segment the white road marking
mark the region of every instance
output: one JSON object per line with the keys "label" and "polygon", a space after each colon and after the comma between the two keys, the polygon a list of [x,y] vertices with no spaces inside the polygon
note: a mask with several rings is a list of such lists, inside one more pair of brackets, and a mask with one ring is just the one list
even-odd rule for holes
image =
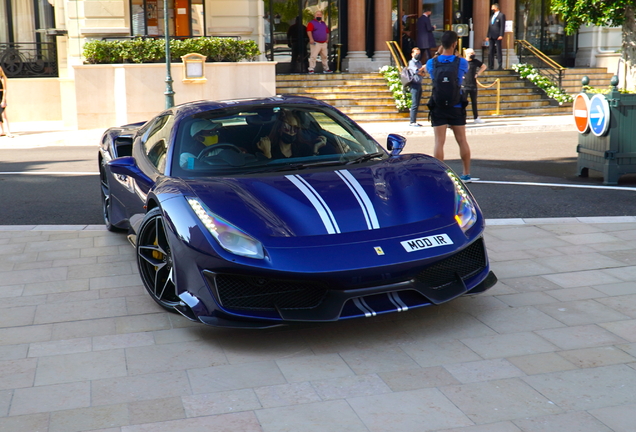
{"label": "white road marking", "polygon": [[471,183],[488,184],[515,185],[526,186],[560,187],[567,188],[592,189],[606,190],[629,191],[636,191],[636,187],[605,186],[599,185],[585,185],[569,184],[547,183],[522,182],[496,181],[474,180]]}

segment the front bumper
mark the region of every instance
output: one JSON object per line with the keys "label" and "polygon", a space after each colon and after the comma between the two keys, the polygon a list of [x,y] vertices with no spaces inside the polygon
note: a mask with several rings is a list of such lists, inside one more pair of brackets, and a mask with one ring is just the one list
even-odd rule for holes
{"label": "front bumper", "polygon": [[[480,293],[492,287],[498,280],[489,268],[483,239],[479,238],[464,249],[423,268],[414,268],[399,278],[368,286],[346,287],[320,280],[274,279],[268,276],[249,276],[234,274],[219,273],[203,270],[202,274],[215,302],[215,311],[208,315],[197,315],[196,319],[210,325],[234,326],[265,327],[291,322],[327,322],[360,317],[369,317],[447,302],[462,295]],[[259,320],[249,324],[244,320]]]}

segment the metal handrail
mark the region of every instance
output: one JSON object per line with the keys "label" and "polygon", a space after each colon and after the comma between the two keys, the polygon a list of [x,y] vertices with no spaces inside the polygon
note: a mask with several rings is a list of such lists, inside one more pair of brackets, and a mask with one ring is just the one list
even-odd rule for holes
{"label": "metal handrail", "polygon": [[408,64],[397,42],[395,41],[385,41],[397,66],[400,72],[402,68],[407,66]]}
{"label": "metal handrail", "polygon": [[[516,40],[517,48],[517,53],[520,63],[528,63],[535,67],[541,75],[549,79],[553,84],[559,88],[562,88],[562,82],[564,73],[567,69],[557,63],[527,41],[525,40]],[[524,62],[524,56],[525,55],[526,59]]]}
{"label": "metal handrail", "polygon": [[496,84],[497,85],[496,92],[497,90],[496,103],[496,110],[494,114],[495,115],[500,115],[500,99],[501,93],[500,84],[500,80],[498,77],[494,82],[489,85],[485,85],[479,82],[479,80],[476,80],[477,85],[482,88],[489,88],[495,85]]}

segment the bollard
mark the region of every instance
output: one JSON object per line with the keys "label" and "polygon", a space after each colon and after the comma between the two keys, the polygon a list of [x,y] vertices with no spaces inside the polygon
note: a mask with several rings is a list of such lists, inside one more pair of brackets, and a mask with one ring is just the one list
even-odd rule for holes
{"label": "bollard", "polygon": [[341,61],[341,52],[342,44],[334,44],[334,48],[336,52],[336,58],[335,60],[336,64],[336,68],[335,73],[340,73]]}

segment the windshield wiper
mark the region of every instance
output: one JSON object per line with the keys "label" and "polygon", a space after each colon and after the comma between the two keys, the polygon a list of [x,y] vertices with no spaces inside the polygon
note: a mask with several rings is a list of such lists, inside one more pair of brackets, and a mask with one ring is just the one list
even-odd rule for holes
{"label": "windshield wiper", "polygon": [[382,152],[375,152],[377,153],[366,154],[358,157],[347,162],[346,165],[348,165],[358,163],[362,163],[378,157],[382,158],[385,154]]}

